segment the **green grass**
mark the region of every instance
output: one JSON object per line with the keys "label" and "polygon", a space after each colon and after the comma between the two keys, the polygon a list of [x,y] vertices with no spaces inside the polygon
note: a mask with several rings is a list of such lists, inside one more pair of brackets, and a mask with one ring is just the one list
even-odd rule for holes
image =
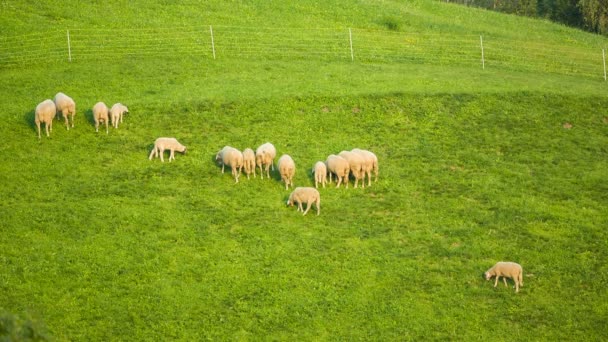
{"label": "green grass", "polygon": [[[433,65],[425,62],[246,58],[200,59],[187,55],[160,59],[152,56],[59,63],[52,61],[0,68],[2,98],[0,186],[0,336],[62,340],[429,340],[606,340],[608,317],[606,224],[608,144],[605,81],[585,75],[559,73],[533,58],[533,67],[481,68],[477,65]],[[49,2],[3,4],[3,36],[23,34],[36,22],[38,31],[57,30],[56,23],[70,28],[173,27],[197,23],[238,26],[384,29],[457,34],[478,30],[515,39],[528,33],[555,44],[573,37],[586,48],[598,44],[599,38],[552,24],[427,1],[352,4],[348,2],[283,4],[214,2],[203,7],[199,3],[79,5],[70,19],[62,13],[68,5]],[[321,216],[303,215],[284,205],[288,194],[275,171],[271,180],[241,178],[238,185],[212,161],[223,145],[254,148],[268,140],[295,159],[297,187],[315,184],[309,172],[315,162],[342,150],[357,147],[373,150],[380,159],[380,179],[366,189],[321,188]],[[33,120],[34,105],[62,90],[77,101],[76,129],[68,131],[56,119],[51,137],[37,140]],[[524,286],[520,292],[484,281],[481,274],[498,260],[514,260],[524,265]],[[123,125],[107,134],[94,132],[90,108],[99,100],[130,106]],[[156,137],[176,136],[189,150],[171,163],[146,159]]]}

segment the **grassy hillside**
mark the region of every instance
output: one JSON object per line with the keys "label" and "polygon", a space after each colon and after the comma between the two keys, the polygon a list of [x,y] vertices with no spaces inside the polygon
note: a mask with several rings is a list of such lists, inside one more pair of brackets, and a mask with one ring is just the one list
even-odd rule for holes
{"label": "grassy hillside", "polygon": [[[479,67],[479,63],[439,63],[426,49],[414,60],[391,55],[405,32],[436,37],[433,44],[443,42],[439,33],[453,37],[469,34],[499,37],[517,47],[524,37],[570,53],[601,48],[606,40],[553,24],[428,1],[351,1],[279,3],[255,2],[182,2],[178,5],[159,2],[107,2],[103,5],[30,1],[2,4],[0,54],[6,59],[16,36],[33,37],[42,51],[52,45],[39,33],[87,32],[89,48],[99,37],[108,45],[128,42],[144,51],[146,38],[133,33],[153,31],[165,43],[174,38],[164,28],[215,26],[236,32],[235,27],[293,29],[307,39],[321,31],[354,29],[355,35],[390,37],[377,42],[383,58],[319,56],[240,53],[216,58],[191,54],[186,43],[174,45],[185,54],[123,54],[104,49],[104,58],[75,59],[70,63],[53,58],[0,65],[2,98],[0,186],[0,259],[0,334],[26,340],[34,331],[51,340],[200,340],[204,339],[283,340],[414,340],[429,339],[606,340],[608,317],[606,224],[607,220],[608,101],[604,79],[547,64],[546,56],[526,55],[530,63]],[[271,180],[255,178],[236,183],[212,161],[223,145],[254,148],[268,140],[297,163],[296,186],[312,186],[311,166],[329,154],[356,147],[372,149],[380,159],[380,179],[365,189],[324,187],[320,214],[303,216],[284,204],[288,194],[275,171]],[[37,140],[33,119],[36,104],[62,90],[77,101],[76,127],[69,131],[56,119],[51,137]],[[524,286],[520,292],[484,281],[481,274],[498,260],[514,260],[524,265]],[[130,110],[120,128],[95,134],[90,107],[98,101],[126,103]],[[171,163],[146,159],[155,137],[176,136],[189,150]],[[259,48],[259,36],[249,43]]]}

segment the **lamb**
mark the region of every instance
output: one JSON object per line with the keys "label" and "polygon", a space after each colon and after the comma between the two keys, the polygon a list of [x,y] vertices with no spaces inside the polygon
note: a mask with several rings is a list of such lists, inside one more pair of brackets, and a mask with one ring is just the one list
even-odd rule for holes
{"label": "lamb", "polygon": [[255,163],[256,163],[254,151],[250,148],[246,148],[243,152],[243,167],[248,179],[250,179],[250,174],[253,173],[254,177],[256,177],[256,173],[255,171],[256,167]]}
{"label": "lamb", "polygon": [[344,183],[346,184],[346,188],[348,188],[348,179],[350,171],[350,167],[348,161],[342,157],[337,155],[332,154],[328,156],[325,163],[329,172],[330,184],[332,181],[332,174],[335,174],[337,183],[336,187],[338,188],[344,179]]}
{"label": "lamb", "polygon": [[273,171],[274,169],[273,161],[276,156],[276,150],[274,146],[269,141],[259,146],[256,150],[256,164],[260,169],[261,179],[263,179],[263,172],[262,167],[264,167],[266,171],[267,176],[270,180],[269,169],[271,166]]}
{"label": "lamb", "polygon": [[295,163],[289,155],[285,154],[279,158],[278,162],[278,166],[279,172],[281,176],[281,180],[285,181],[286,191],[291,184],[293,189],[293,178],[295,174],[296,168]]}
{"label": "lamb", "polygon": [[318,188],[318,184],[321,183],[324,189],[327,182],[326,183],[327,168],[324,162],[320,161],[319,161],[317,162],[316,162],[312,170],[313,175],[314,173],[315,183],[315,188]]}
{"label": "lamb", "polygon": [[[350,168],[350,170],[354,177],[355,178],[354,187],[357,188],[359,180],[362,180],[362,187],[365,188],[364,177],[365,176],[363,166],[365,162],[363,158],[359,154],[348,151],[341,151],[338,155],[342,157],[348,161]],[[345,181],[348,182],[348,177]]]}
{"label": "lamb", "polygon": [[70,127],[69,122],[69,117],[70,115],[72,120],[71,126],[73,129],[74,125],[74,117],[76,112],[74,99],[61,92],[60,92],[55,95],[54,101],[57,111],[62,113],[63,118],[64,116],[65,124],[68,131]]}
{"label": "lamb", "polygon": [[101,122],[105,123],[106,129],[106,134],[108,134],[108,120],[109,122],[108,115],[108,107],[103,102],[99,102],[94,105],[93,109],[93,113],[95,124],[96,133],[98,130],[100,122]]}
{"label": "lamb", "polygon": [[497,262],[494,266],[487,270],[484,274],[486,280],[490,280],[494,276],[496,276],[494,287],[496,287],[500,277],[502,276],[505,286],[507,286],[506,278],[512,278],[515,283],[515,293],[519,292],[519,287],[522,286],[523,288],[523,271],[522,266],[516,263],[512,262],[504,262],[500,261],[502,262]]}
{"label": "lamb", "polygon": [[[287,206],[293,206],[296,202],[298,205],[298,212],[302,211],[305,216],[314,202],[317,210],[317,215],[321,214],[320,213],[320,195],[317,189],[310,187],[296,187],[292,192],[289,197],[287,201]],[[303,203],[307,203],[307,207],[306,210],[303,210]]]}
{"label": "lamb", "polygon": [[356,148],[350,151],[359,154],[364,160],[364,165],[363,169],[368,178],[368,186],[371,186],[371,178],[372,170],[375,174],[375,181],[377,181],[378,175],[378,160],[375,154],[369,151]]}
{"label": "lamb", "polygon": [[163,156],[166,149],[170,150],[169,163],[171,160],[175,160],[174,153],[176,151],[186,154],[186,147],[177,141],[177,139],[170,137],[161,137],[155,140],[154,146],[149,156],[149,160],[152,160],[153,157],[160,157],[162,163],[164,160]]}
{"label": "lamb", "polygon": [[119,121],[121,124],[123,119],[123,114],[129,112],[128,108],[124,105],[120,103],[116,103],[111,107],[110,112],[110,113],[112,124],[114,128],[118,128]]}
{"label": "lamb", "polygon": [[238,183],[241,170],[243,166],[243,155],[238,149],[228,146],[224,146],[216,155],[216,160],[222,164],[222,173],[224,173],[224,166],[226,165],[230,166],[232,170],[232,174],[235,180],[235,183]]}
{"label": "lamb", "polygon": [[56,108],[55,104],[52,100],[48,99],[38,104],[35,110],[35,123],[37,127],[38,137],[40,140],[41,136],[41,123],[45,123],[46,135],[49,138],[49,131],[53,132],[52,131],[52,126],[53,120],[56,115]]}

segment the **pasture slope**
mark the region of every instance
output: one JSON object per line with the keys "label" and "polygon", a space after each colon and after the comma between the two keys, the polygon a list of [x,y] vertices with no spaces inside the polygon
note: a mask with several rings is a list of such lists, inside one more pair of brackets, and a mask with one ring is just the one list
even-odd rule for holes
{"label": "pasture slope", "polygon": [[[608,232],[608,170],[608,85],[600,73],[576,63],[567,64],[536,54],[525,55],[530,65],[506,64],[532,45],[557,47],[566,54],[600,49],[607,44],[605,39],[554,24],[431,1],[300,1],[296,2],[238,1],[111,1],[100,4],[49,0],[0,3],[0,108],[0,158],[0,339],[73,341],[146,340],[608,340]],[[230,56],[219,45],[216,58],[188,53],[193,47],[179,41],[178,28],[197,28],[205,32],[210,24],[225,29],[246,28],[254,33],[249,46],[260,48],[264,29],[295,30],[314,45],[319,30],[375,30],[385,35],[422,34],[433,44],[468,33],[509,42],[513,56],[489,56],[484,70],[479,63],[437,63],[435,50],[412,59],[379,56],[411,40],[380,40],[367,58],[314,54],[305,47],[280,55],[275,40],[271,53],[243,49]],[[329,154],[357,147],[374,151],[380,159],[380,180],[365,189],[321,188],[321,216],[303,215],[284,205],[288,195],[275,172],[271,180],[241,178],[238,185],[214,163],[215,152],[225,145],[254,148],[267,141],[294,158],[297,166],[295,186],[314,185],[310,168]],[[56,119],[51,137],[37,140],[33,119],[35,105],[62,90],[77,101],[76,127],[69,131]],[[516,261],[524,266],[524,286],[520,292],[484,281],[481,274],[498,260]],[[90,107],[98,101],[126,103],[130,110],[120,128],[95,134]],[[189,150],[171,163],[146,158],[158,136],[176,136]],[[74,32],[74,44],[102,49],[84,59],[65,60],[65,31]],[[150,45],[149,35],[172,41],[178,54]],[[60,41],[42,38],[60,33]]]}

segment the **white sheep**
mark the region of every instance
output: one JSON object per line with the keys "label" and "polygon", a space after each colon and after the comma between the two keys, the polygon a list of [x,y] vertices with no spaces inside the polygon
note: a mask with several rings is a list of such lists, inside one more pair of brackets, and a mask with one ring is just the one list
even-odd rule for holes
{"label": "white sheep", "polygon": [[124,105],[120,103],[116,103],[111,107],[110,112],[110,113],[112,124],[114,128],[118,128],[119,121],[121,124],[122,122],[124,113],[128,113],[129,112],[128,108]]}
{"label": "white sheep", "polygon": [[293,179],[296,170],[296,166],[294,160],[288,154],[283,154],[279,159],[277,164],[278,168],[281,178],[281,180],[285,182],[286,190],[287,190],[291,184],[292,189],[293,187]]}
{"label": "white sheep", "polygon": [[101,123],[105,123],[106,128],[106,132],[108,135],[108,123],[109,119],[108,114],[109,110],[107,106],[104,102],[99,102],[94,105],[93,110],[93,115],[95,123],[95,128],[97,133],[98,132],[99,124]]}
{"label": "white sheep", "polygon": [[70,128],[69,121],[69,116],[71,116],[71,127],[74,127],[74,117],[76,113],[76,108],[74,100],[72,98],[61,92],[60,92],[55,95],[54,101],[56,108],[57,112],[61,112],[64,119],[67,130]]}
{"label": "white sheep", "polygon": [[238,149],[228,146],[224,146],[216,155],[216,161],[222,164],[222,173],[224,173],[224,169],[225,165],[231,166],[232,174],[236,183],[238,183],[241,170],[243,166],[243,155]]}
{"label": "white sheep", "polygon": [[256,176],[256,170],[255,172],[256,167],[255,152],[250,148],[245,148],[242,153],[243,157],[243,168],[246,174],[248,179],[250,179],[250,175],[252,172],[255,178]]}
{"label": "white sheep", "polygon": [[50,130],[52,133],[52,126],[53,120],[56,115],[56,108],[55,104],[52,100],[48,99],[43,101],[36,106],[35,113],[35,123],[37,127],[38,137],[40,140],[41,136],[41,123],[45,123],[46,134],[48,138]]}
{"label": "white sheep", "polygon": [[164,160],[163,156],[165,150],[170,150],[169,162],[175,160],[174,153],[176,151],[183,153],[186,153],[186,147],[177,141],[177,139],[170,137],[161,137],[155,140],[154,146],[149,156],[149,160],[152,160],[153,157],[160,157],[162,163]]}
{"label": "white sheep", "polygon": [[324,189],[327,183],[326,178],[327,172],[327,168],[325,163],[321,161],[317,161],[319,162],[316,162],[312,170],[313,175],[314,173],[315,184],[315,188],[318,188],[318,184],[321,183]]}
{"label": "white sheep", "polygon": [[[364,159],[364,163],[363,170],[366,175],[367,173],[368,181],[368,186],[371,185],[371,178],[372,170],[375,174],[375,181],[377,181],[378,175],[378,160],[376,156],[373,152],[356,148],[350,151],[359,154]],[[365,180],[363,178],[363,183]]]}
{"label": "white sheep", "polygon": [[[342,157],[348,161],[350,168],[351,174],[355,177],[354,187],[357,188],[359,180],[362,180],[362,187],[365,188],[364,177],[365,176],[363,167],[365,163],[364,159],[359,154],[348,151],[341,151],[338,155]],[[346,178],[345,182],[348,182],[348,178]]]}
{"label": "white sheep", "polygon": [[348,161],[342,157],[337,155],[332,154],[328,156],[325,163],[329,172],[329,182],[332,183],[332,174],[336,174],[336,180],[337,184],[336,187],[339,187],[343,180],[348,189],[348,179],[350,171],[350,167]]}
{"label": "white sheep", "polygon": [[[287,206],[293,206],[296,202],[298,205],[298,212],[302,211],[305,216],[314,202],[317,210],[317,215],[321,214],[320,213],[320,195],[317,189],[310,187],[296,187],[292,192],[289,197],[287,201]],[[307,203],[307,207],[306,210],[303,210],[303,203]]]}
{"label": "white sheep", "polygon": [[506,277],[513,279],[515,286],[515,293],[519,292],[519,287],[522,286],[523,288],[523,270],[522,266],[514,262],[504,262],[500,261],[502,262],[497,262],[494,266],[487,270],[484,274],[486,280],[490,280],[494,276],[496,277],[494,287],[496,287],[500,277],[503,277],[503,281],[506,287],[507,285]]}
{"label": "white sheep", "polygon": [[264,167],[268,178],[270,179],[269,170],[272,166],[272,170],[274,170],[273,162],[276,155],[276,149],[272,143],[268,142],[259,146],[256,150],[256,164],[260,169],[261,179],[263,179],[263,167]]}

